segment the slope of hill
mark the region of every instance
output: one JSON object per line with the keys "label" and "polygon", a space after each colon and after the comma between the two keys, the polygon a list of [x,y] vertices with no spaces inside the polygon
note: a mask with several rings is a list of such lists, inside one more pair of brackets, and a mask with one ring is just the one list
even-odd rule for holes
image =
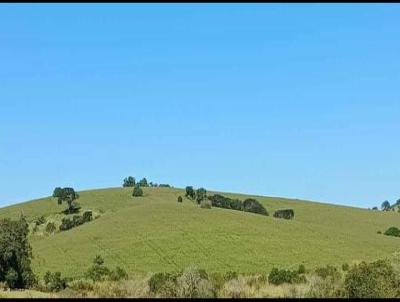
{"label": "slope of hill", "polygon": [[[199,208],[185,197],[183,203],[176,202],[178,195],[184,196],[184,190],[172,188],[144,188],[144,197],[131,197],[132,188],[111,188],[80,192],[79,205],[102,214],[99,218],[73,229],[52,235],[31,237],[34,258],[33,262],[34,270],[42,276],[47,270],[59,271],[68,276],[75,277],[81,276],[90,264],[96,253],[102,255],[110,269],[118,265],[133,273],[140,273],[177,270],[194,264],[211,272],[217,271],[258,272],[268,272],[274,266],[287,268],[296,267],[301,263],[310,268],[328,264],[340,265],[346,262],[369,260],[385,257],[399,250],[400,238],[381,235],[376,231],[384,231],[391,226],[400,226],[400,214],[396,212],[383,212],[297,200],[224,193],[225,196],[243,199],[253,197],[260,201],[269,211],[270,217],[256,214],[218,208],[206,209]],[[65,209],[65,205],[58,205],[56,199],[48,197],[0,209],[0,218],[8,217],[15,218],[22,212],[30,221],[42,215],[50,219]],[[295,220],[278,219],[271,216],[273,211],[282,208],[293,208],[295,212]]]}

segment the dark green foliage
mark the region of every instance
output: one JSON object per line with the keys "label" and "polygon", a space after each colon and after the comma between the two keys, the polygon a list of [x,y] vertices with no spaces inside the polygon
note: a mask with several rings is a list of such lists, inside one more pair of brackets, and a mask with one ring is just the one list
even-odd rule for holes
{"label": "dark green foliage", "polygon": [[123,187],[134,187],[136,183],[135,178],[131,176],[129,176],[123,180]]}
{"label": "dark green foliage", "polygon": [[340,278],[340,274],[337,268],[333,266],[329,265],[325,266],[327,267],[321,267],[316,269],[315,272],[317,275],[323,279],[328,279],[326,278],[330,277],[334,280],[338,280],[336,279]]}
{"label": "dark green foliage", "polygon": [[46,289],[47,290],[53,292],[57,292],[66,288],[67,286],[67,279],[61,277],[61,273],[59,272],[52,273],[49,271],[47,271],[44,277],[44,281]]}
{"label": "dark green foliage", "polygon": [[45,217],[43,216],[41,216],[35,220],[35,225],[39,226],[40,225],[44,224],[46,221]]}
{"label": "dark green foliage", "polygon": [[358,265],[353,266],[348,272],[345,279],[345,288],[348,298],[387,298],[400,297],[400,282],[389,261],[385,260],[378,260],[378,261],[370,263],[363,262]]}
{"label": "dark green foliage", "polygon": [[304,265],[305,264],[300,264],[297,271],[299,274],[302,274],[306,273],[306,269]]}
{"label": "dark green foliage", "polygon": [[384,235],[391,236],[400,237],[400,229],[396,227],[391,227],[385,231],[384,234]]}
{"label": "dark green foliage", "polygon": [[243,210],[243,202],[240,200],[234,199],[230,199],[230,208],[234,210],[239,210],[239,211]]}
{"label": "dark green foliage", "polygon": [[224,273],[223,277],[225,281],[234,280],[232,279],[237,279],[238,277],[238,273],[234,271],[229,271],[225,273]]}
{"label": "dark green foliage", "polygon": [[65,231],[70,229],[74,227],[75,225],[74,221],[69,218],[63,218],[62,221],[61,225],[59,226],[59,230],[61,231]]}
{"label": "dark green foliage", "polygon": [[206,189],[202,188],[198,188],[200,189],[197,189],[196,194],[196,200],[199,205],[201,201],[206,199],[207,198],[207,194]]}
{"label": "dark green foliage", "polygon": [[4,219],[0,220],[0,282],[6,282],[9,288],[27,288],[35,284],[36,280],[31,268],[31,260],[32,256],[31,247],[28,240],[29,227],[25,217],[21,216],[19,220],[14,221],[9,219]]}
{"label": "dark green foliage", "polygon": [[63,202],[67,202],[68,206],[67,210],[65,211],[68,213],[73,213],[75,209],[75,200],[79,198],[79,194],[75,192],[76,191],[72,188],[67,187],[59,190],[57,196],[58,194],[57,198],[58,204],[62,204]]}
{"label": "dark green foliage", "polygon": [[378,210],[378,207],[375,206],[371,209],[374,210]]}
{"label": "dark green foliage", "polygon": [[49,222],[46,226],[46,232],[49,233],[54,233],[56,231],[56,227],[54,223],[53,222]]}
{"label": "dark green foliage", "polygon": [[294,213],[293,209],[282,209],[274,212],[273,217],[287,219],[293,219],[294,217]]}
{"label": "dark green foliage", "polygon": [[158,188],[159,187],[165,187],[169,188],[172,187],[168,184],[159,184]]}
{"label": "dark green foliage", "polygon": [[90,221],[94,218],[93,217],[92,211],[88,210],[89,211],[85,211],[82,216],[82,222],[85,223]]}
{"label": "dark green foliage", "polygon": [[146,178],[144,178],[140,180],[138,184],[140,187],[148,187],[148,183]]}
{"label": "dark green foliage", "polygon": [[56,197],[60,197],[62,190],[62,188],[60,187],[56,187],[53,192],[53,195],[51,196]]}
{"label": "dark green foliage", "polygon": [[93,265],[89,268],[85,274],[85,277],[94,281],[99,281],[104,280],[108,277],[109,277],[111,272],[110,271],[105,265],[104,267],[104,261],[102,257],[98,255],[97,254],[93,261]]}
{"label": "dark green foliage", "polygon": [[176,273],[172,273],[158,272],[160,273],[156,273],[151,276],[148,282],[149,288],[151,293],[157,293],[161,292],[168,283],[172,283],[172,284],[176,285],[177,279],[178,278],[180,274]]}
{"label": "dark green foliage", "polygon": [[143,190],[139,187],[141,186],[136,185],[134,188],[132,195],[134,197],[138,197],[143,196]]}
{"label": "dark green foliage", "polygon": [[302,283],[306,282],[305,276],[301,275],[300,275],[298,271],[294,271],[282,269],[273,268],[270,273],[268,277],[269,284],[270,283],[275,285],[279,285],[285,283]]}
{"label": "dark green foliage", "polygon": [[390,210],[390,206],[391,208],[389,201],[386,200],[382,203],[381,208],[383,211],[387,211]]}
{"label": "dark green foliage", "polygon": [[382,234],[382,231],[378,230],[377,233],[378,234]]}
{"label": "dark green foliage", "polygon": [[85,211],[82,216],[76,215],[75,214],[72,218],[72,221],[70,218],[66,218],[66,217],[62,219],[62,222],[59,228],[60,231],[65,231],[83,224],[92,220],[92,211]]}
{"label": "dark green foliage", "polygon": [[243,210],[246,212],[250,212],[268,216],[268,212],[267,211],[262,204],[260,204],[257,200],[250,198],[248,199],[246,199],[243,203]]}
{"label": "dark green foliage", "polygon": [[192,186],[187,186],[185,190],[186,192],[185,196],[190,199],[194,200],[196,196],[196,194]]}
{"label": "dark green foliage", "polygon": [[115,270],[110,272],[110,274],[109,279],[113,281],[126,280],[128,277],[128,275],[126,271],[122,268],[118,266]]}
{"label": "dark green foliage", "polygon": [[177,202],[182,203],[183,201],[183,199],[180,195],[177,200]]}
{"label": "dark green foliage", "polygon": [[344,271],[348,271],[350,267],[348,263],[344,263],[343,265],[342,263],[342,270]]}

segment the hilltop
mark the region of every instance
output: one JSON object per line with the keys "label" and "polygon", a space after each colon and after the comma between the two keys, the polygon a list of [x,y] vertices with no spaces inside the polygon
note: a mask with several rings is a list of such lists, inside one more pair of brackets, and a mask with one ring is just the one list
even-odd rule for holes
{"label": "hilltop", "polygon": [[[299,200],[225,193],[219,193],[232,198],[254,198],[264,205],[271,215],[267,216],[219,208],[201,209],[186,197],[181,204],[177,202],[177,197],[186,195],[184,190],[175,188],[157,188],[145,187],[143,197],[132,197],[132,188],[117,188],[99,189],[79,192],[80,197],[77,201],[82,209],[91,209],[97,219],[70,230],[49,235],[38,232],[32,235],[30,239],[33,250],[33,269],[41,276],[48,270],[59,271],[68,276],[77,277],[82,275],[96,254],[101,254],[110,267],[120,266],[130,273],[136,274],[182,269],[193,264],[212,272],[236,271],[241,273],[268,272],[273,267],[295,268],[302,263],[311,268],[327,264],[339,265],[363,260],[367,261],[389,256],[398,250],[399,238],[377,234],[392,226],[398,226],[400,214],[392,211],[385,212]],[[42,215],[49,221],[59,218],[66,205],[57,205],[57,200],[51,196],[11,206],[0,208],[0,218],[17,218],[22,212],[31,223]],[[288,208],[294,209],[295,217],[292,221],[272,217],[273,210]]]}

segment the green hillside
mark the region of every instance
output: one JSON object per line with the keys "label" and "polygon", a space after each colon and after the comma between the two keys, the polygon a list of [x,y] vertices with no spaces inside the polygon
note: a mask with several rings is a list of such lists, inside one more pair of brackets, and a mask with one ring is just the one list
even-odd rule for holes
{"label": "green hillside", "polygon": [[[340,265],[345,262],[375,259],[385,257],[399,250],[400,238],[385,236],[376,232],[384,231],[391,226],[400,226],[400,213],[376,211],[297,200],[223,193],[225,196],[243,199],[250,197],[255,198],[265,206],[270,216],[218,208],[206,209],[199,208],[191,201],[185,198],[182,203],[177,203],[177,197],[184,194],[184,190],[168,188],[144,188],[144,197],[131,197],[132,188],[112,188],[80,192],[79,205],[84,209],[91,209],[100,215],[97,219],[73,229],[51,235],[32,235],[31,240],[34,258],[33,262],[34,270],[42,276],[46,270],[59,271],[68,276],[79,277],[87,268],[96,254],[102,255],[109,267],[121,266],[131,273],[140,273],[175,270],[194,264],[209,271],[267,272],[274,266],[290,268],[303,263],[309,268],[329,264]],[[58,205],[56,199],[48,197],[0,209],[0,218],[8,217],[15,218],[22,212],[30,221],[42,215],[49,220],[59,216],[65,205]],[[295,220],[278,219],[271,216],[273,211],[282,208],[292,208],[295,212]]]}

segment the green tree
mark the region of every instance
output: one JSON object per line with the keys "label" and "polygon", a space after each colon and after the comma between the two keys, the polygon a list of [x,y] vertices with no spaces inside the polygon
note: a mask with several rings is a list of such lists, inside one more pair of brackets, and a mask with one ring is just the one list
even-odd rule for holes
{"label": "green tree", "polygon": [[196,195],[196,194],[192,186],[187,186],[185,190],[186,192],[185,196],[190,199],[194,200]]}
{"label": "green tree", "polygon": [[143,196],[143,191],[140,186],[136,185],[134,188],[132,195],[134,197],[138,197]]}
{"label": "green tree", "polygon": [[390,208],[391,207],[389,201],[386,200],[382,203],[381,208],[383,211],[388,211]]}
{"label": "green tree", "polygon": [[51,196],[55,197],[59,197],[61,195],[62,189],[61,187],[56,187],[53,192],[53,195]]}
{"label": "green tree", "polygon": [[123,180],[123,187],[134,187],[136,183],[135,178],[131,176],[128,177]]}
{"label": "green tree", "polygon": [[139,186],[142,187],[148,187],[148,183],[146,178],[144,178],[139,181]]}
{"label": "green tree", "polygon": [[37,281],[31,267],[32,250],[28,240],[29,229],[28,224],[24,216],[20,216],[19,220],[14,221],[9,219],[4,219],[0,220],[0,282],[6,282],[10,288],[26,288],[31,286]]}
{"label": "green tree", "polygon": [[94,281],[99,281],[103,280],[110,275],[111,271],[105,266],[104,267],[104,262],[103,258],[99,255],[96,255],[96,256],[93,261],[93,265],[89,268],[85,274],[85,277]]}
{"label": "green tree", "polygon": [[201,201],[206,199],[207,198],[207,194],[206,189],[202,188],[198,188],[200,189],[197,189],[196,194],[196,200],[199,205]]}
{"label": "green tree", "polygon": [[79,198],[79,196],[77,192],[72,188],[68,187],[61,189],[59,196],[58,197],[58,204],[63,204],[61,203],[66,202],[68,205],[68,207],[66,211],[69,213],[72,213],[75,209],[76,203],[75,205],[75,200]]}

